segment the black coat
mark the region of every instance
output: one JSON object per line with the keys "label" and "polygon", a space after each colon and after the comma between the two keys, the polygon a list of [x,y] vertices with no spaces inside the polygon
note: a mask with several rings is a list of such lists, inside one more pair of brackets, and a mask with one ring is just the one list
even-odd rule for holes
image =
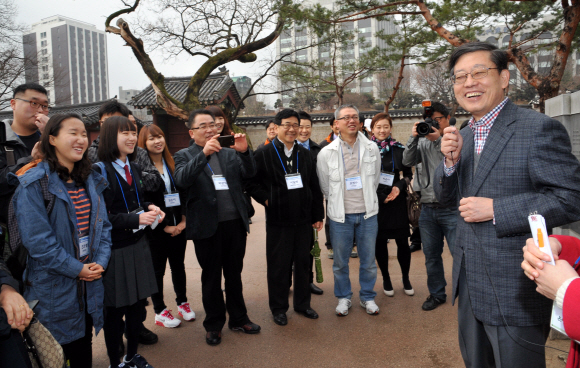
{"label": "black coat", "polygon": [[[302,179],[303,188],[288,190],[285,177],[286,175],[274,146],[275,144],[281,157],[285,157],[283,145],[279,140],[275,139],[272,144],[268,145],[256,152],[257,175],[247,182],[246,191],[259,203],[265,206],[267,223],[278,226],[287,226],[307,223],[311,224],[324,220],[323,196],[320,188],[314,159],[310,151],[296,143],[292,153],[292,174],[298,169]],[[268,199],[268,206],[264,205]]]}
{"label": "black coat", "polygon": [[[392,186],[388,186],[380,184],[377,189],[377,193],[379,202],[379,211],[377,219],[379,227],[378,238],[392,238],[394,230],[409,231],[409,224],[406,203],[406,182],[404,178],[412,179],[412,168],[402,165],[402,159],[404,148],[391,146],[391,151],[382,154],[381,162],[383,171],[393,172],[393,157],[394,159],[394,170],[395,178]],[[400,193],[393,201],[383,203],[392,190],[393,186],[399,187]],[[399,177],[402,171],[403,178]]]}
{"label": "black coat", "polygon": [[[175,174],[174,179],[179,189],[185,192],[186,204],[186,226],[187,238],[193,240],[209,238],[216,233],[218,225],[218,206],[215,189],[212,178],[212,173],[208,166],[208,161],[201,146],[193,144],[188,147],[177,152],[174,157],[175,161]],[[247,197],[243,194],[242,179],[253,177],[256,171],[253,152],[249,150],[245,153],[239,153],[229,148],[224,148],[219,152],[213,154],[218,156],[223,175],[226,179],[231,195],[243,221],[247,232],[249,232],[248,209]]]}

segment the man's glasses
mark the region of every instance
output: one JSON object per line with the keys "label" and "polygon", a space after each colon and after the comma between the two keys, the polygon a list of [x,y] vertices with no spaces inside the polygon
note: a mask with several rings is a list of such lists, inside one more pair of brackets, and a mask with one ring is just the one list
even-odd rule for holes
{"label": "man's glasses", "polygon": [[52,107],[48,105],[42,104],[39,103],[34,101],[18,98],[14,98],[14,99],[19,100],[26,102],[28,102],[32,108],[38,110],[39,106],[44,111],[50,111],[50,110]]}
{"label": "man's glasses", "polygon": [[453,84],[462,84],[466,82],[468,74],[474,79],[481,79],[485,78],[488,74],[489,70],[494,69],[498,69],[500,68],[477,67],[472,69],[471,73],[464,72],[460,72],[452,75],[450,79]]}
{"label": "man's glasses", "polygon": [[442,116],[439,117],[435,117],[431,119],[437,121],[437,123],[439,123],[442,121],[440,120],[446,117]]}
{"label": "man's glasses", "polygon": [[210,123],[212,124],[202,124],[198,127],[192,127],[191,130],[198,130],[196,129],[205,130],[212,130],[217,128],[217,127],[215,123]]}
{"label": "man's glasses", "polygon": [[352,120],[357,121],[359,120],[359,116],[355,115],[353,116],[345,116],[341,118],[335,119],[340,121],[341,120],[348,121]]}
{"label": "man's glasses", "polygon": [[291,128],[298,130],[300,128],[298,124],[292,124],[286,123],[284,124],[280,124],[280,127],[282,127],[286,130],[289,130]]}

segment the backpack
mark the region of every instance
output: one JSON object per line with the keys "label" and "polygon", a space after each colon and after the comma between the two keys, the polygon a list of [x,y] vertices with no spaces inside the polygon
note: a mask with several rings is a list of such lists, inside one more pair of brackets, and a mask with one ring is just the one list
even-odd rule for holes
{"label": "backpack", "polygon": [[[9,245],[11,252],[11,254],[6,261],[6,264],[12,275],[17,280],[22,281],[29,253],[25,246],[22,244],[22,240],[19,232],[13,199],[11,199],[9,204],[8,213],[8,225]],[[44,176],[39,180],[48,216],[50,216],[55,204],[55,195],[49,192],[48,187],[48,176]]]}

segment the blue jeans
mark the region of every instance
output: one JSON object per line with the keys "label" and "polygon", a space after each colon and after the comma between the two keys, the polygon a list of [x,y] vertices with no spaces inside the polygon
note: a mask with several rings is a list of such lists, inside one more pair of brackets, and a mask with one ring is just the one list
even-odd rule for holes
{"label": "blue jeans", "polygon": [[425,262],[427,273],[427,279],[428,289],[431,295],[444,301],[446,300],[445,288],[446,284],[442,255],[444,244],[444,236],[446,239],[452,255],[455,238],[458,210],[455,208],[434,208],[426,206],[422,206],[421,214],[419,220],[419,225],[425,258]]}
{"label": "blue jeans", "polygon": [[349,263],[351,251],[353,247],[353,238],[356,239],[358,254],[360,261],[359,277],[360,287],[360,301],[369,301],[374,300],[376,293],[373,289],[377,278],[377,267],[375,261],[375,245],[378,229],[377,215],[373,216],[365,220],[363,212],[356,214],[346,214],[344,223],[335,222],[329,219],[331,241],[334,251],[334,258],[333,269],[335,286],[334,289],[335,296],[340,299],[344,298],[351,299],[352,295],[351,286],[349,275]]}

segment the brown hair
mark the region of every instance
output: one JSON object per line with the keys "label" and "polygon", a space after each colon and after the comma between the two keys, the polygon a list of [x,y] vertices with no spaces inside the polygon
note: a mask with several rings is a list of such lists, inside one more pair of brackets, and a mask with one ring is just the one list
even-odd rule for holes
{"label": "brown hair", "polygon": [[[113,163],[121,155],[117,144],[118,133],[126,131],[137,131],[136,127],[127,117],[121,116],[113,116],[109,118],[102,124],[99,145],[97,152],[100,161]],[[128,159],[132,162],[136,159],[137,153],[137,148],[135,148],[132,154],[128,155]]]}
{"label": "brown hair", "polygon": [[70,179],[74,180],[78,184],[84,184],[91,172],[92,165],[88,157],[88,137],[87,140],[87,148],[83,154],[82,159],[74,163],[73,171],[69,172],[69,169],[60,164],[56,154],[56,148],[50,142],[50,136],[57,137],[64,122],[70,119],[77,119],[82,122],[82,119],[79,115],[72,113],[62,114],[53,115],[46,124],[44,131],[40,139],[40,151],[43,156],[43,160],[47,162],[51,171],[56,171],[60,179],[66,181]]}
{"label": "brown hair", "polygon": [[222,117],[224,120],[224,127],[221,133],[220,132],[220,136],[230,135],[234,134],[230,126],[228,119],[221,108],[219,106],[211,105],[212,106],[207,106],[206,109],[213,113],[214,117]]}
{"label": "brown hair", "polygon": [[[139,134],[138,142],[138,146],[148,151],[147,148],[146,143],[150,135],[154,137],[166,137],[162,130],[158,126],[154,125],[150,125],[148,126],[144,126]],[[163,153],[163,157],[170,170],[173,176],[175,165],[174,160],[169,150],[166,141]]]}
{"label": "brown hair", "polygon": [[386,113],[382,112],[375,115],[372,120],[370,128],[372,134],[372,131],[377,122],[381,121],[382,120],[387,120],[387,121],[392,129],[392,125],[393,127],[392,121],[388,113]]}

